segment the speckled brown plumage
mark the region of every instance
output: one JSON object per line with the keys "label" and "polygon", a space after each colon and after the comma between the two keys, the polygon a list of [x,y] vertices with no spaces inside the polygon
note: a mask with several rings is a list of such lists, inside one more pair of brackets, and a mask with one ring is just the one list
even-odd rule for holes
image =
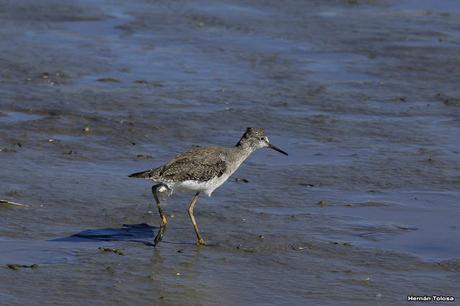
{"label": "speckled brown plumage", "polygon": [[156,179],[164,181],[185,181],[189,180],[200,181],[207,181],[213,178],[222,176],[225,172],[227,168],[224,156],[225,156],[225,148],[214,146],[209,147],[194,147],[187,151],[177,156],[172,160],[163,166],[146,171],[141,172],[130,175],[130,177],[136,177]]}

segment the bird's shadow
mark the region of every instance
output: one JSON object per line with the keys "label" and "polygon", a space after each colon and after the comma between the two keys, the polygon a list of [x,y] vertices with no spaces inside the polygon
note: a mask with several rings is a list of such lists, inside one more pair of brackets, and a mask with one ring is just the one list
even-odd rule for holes
{"label": "bird's shadow", "polygon": [[153,246],[152,241],[155,233],[158,229],[158,227],[151,226],[145,223],[139,224],[123,224],[123,226],[119,228],[88,229],[72,235],[70,236],[54,239],[52,241],[80,242],[103,241],[123,241],[143,243],[144,245]]}

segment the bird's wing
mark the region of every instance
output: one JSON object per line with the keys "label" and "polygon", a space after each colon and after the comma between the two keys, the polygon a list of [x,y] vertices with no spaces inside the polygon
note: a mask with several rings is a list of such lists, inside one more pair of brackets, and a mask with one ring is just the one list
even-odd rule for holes
{"label": "bird's wing", "polygon": [[184,181],[188,180],[203,181],[207,181],[215,177],[220,177],[225,173],[227,166],[225,159],[225,149],[218,147],[194,147],[189,150],[177,156],[165,165],[156,169],[155,174],[160,178],[164,180]]}

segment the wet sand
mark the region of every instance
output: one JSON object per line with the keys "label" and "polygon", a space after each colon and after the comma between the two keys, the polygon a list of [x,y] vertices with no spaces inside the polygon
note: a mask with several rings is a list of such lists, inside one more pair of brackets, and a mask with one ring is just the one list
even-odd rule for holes
{"label": "wet sand", "polygon": [[[460,5],[455,1],[301,1],[174,1],[137,1],[130,3],[116,0],[28,1],[0,3],[0,153],[1,173],[0,198],[30,205],[25,208],[0,205],[0,305],[380,305],[406,305],[407,295],[452,295],[460,299],[459,217],[460,179],[460,92],[457,85],[460,75]],[[200,198],[195,213],[209,247],[198,248],[185,209],[192,195],[176,194],[168,200],[165,208],[171,218],[164,242],[156,250],[150,245],[160,220],[153,206],[149,182],[127,178],[127,174],[157,166],[192,145],[234,145],[247,126],[264,127],[272,142],[290,153],[289,158],[268,150],[257,151],[234,176],[248,181],[229,181],[209,198]]]}

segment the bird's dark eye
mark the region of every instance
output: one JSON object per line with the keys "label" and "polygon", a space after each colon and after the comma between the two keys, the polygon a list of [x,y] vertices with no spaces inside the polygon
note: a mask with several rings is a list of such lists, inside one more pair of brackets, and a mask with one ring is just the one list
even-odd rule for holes
{"label": "bird's dark eye", "polygon": [[264,137],[261,137],[260,140],[263,140],[261,141],[265,140]]}

